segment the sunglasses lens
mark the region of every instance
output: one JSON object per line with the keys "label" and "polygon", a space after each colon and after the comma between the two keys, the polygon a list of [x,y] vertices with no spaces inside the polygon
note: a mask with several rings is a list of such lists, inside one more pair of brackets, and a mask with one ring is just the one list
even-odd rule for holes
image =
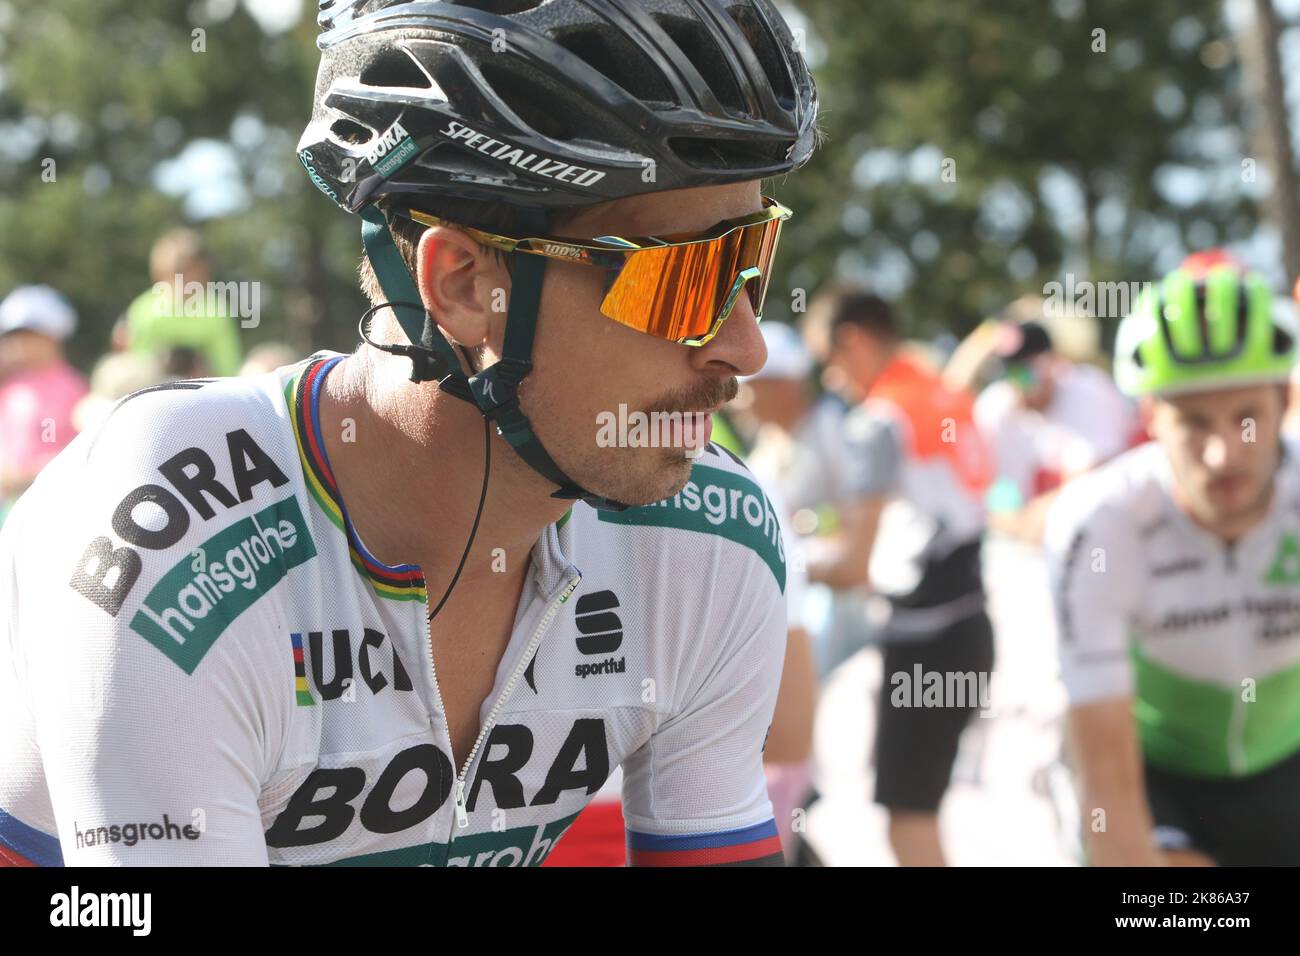
{"label": "sunglasses lens", "polygon": [[755,312],[760,314],[782,219],[772,219],[735,229],[720,238],[639,250],[629,255],[600,307],[604,315],[633,329],[672,341],[700,339],[712,330],[742,270],[757,267],[761,276],[750,283],[750,296]]}

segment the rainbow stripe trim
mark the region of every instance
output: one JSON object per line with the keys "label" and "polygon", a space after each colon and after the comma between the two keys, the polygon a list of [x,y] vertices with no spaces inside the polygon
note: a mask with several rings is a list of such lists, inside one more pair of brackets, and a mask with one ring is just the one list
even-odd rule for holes
{"label": "rainbow stripe trim", "polygon": [[314,706],[316,702],[312,695],[306,678],[302,634],[298,633],[291,633],[295,676],[295,688],[297,704],[301,706]]}
{"label": "rainbow stripe trim", "polygon": [[58,867],[64,865],[60,843],[56,837],[33,828],[0,809],[0,867]]}
{"label": "rainbow stripe trim", "polygon": [[717,865],[749,861],[782,854],[782,849],[774,818],[742,829],[707,834],[687,835],[656,835],[627,830],[628,857],[633,866],[661,867]]}
{"label": "rainbow stripe trim", "polygon": [[387,599],[428,602],[421,569],[414,565],[388,566],[368,552],[356,534],[341,498],[326,453],[319,422],[319,396],[321,385],[329,371],[343,356],[311,361],[286,385],[285,396],[294,430],[305,481],[311,493],[325,514],[347,537],[352,563],[369,582],[376,594]]}

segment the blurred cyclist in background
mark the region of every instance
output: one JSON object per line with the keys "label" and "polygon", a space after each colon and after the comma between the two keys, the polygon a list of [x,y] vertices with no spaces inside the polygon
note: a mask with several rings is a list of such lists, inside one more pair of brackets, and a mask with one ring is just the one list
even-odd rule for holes
{"label": "blurred cyclist in background", "polygon": [[1062,672],[1071,703],[1070,725],[1089,860],[1099,865],[1300,865],[1300,563],[1300,471],[1296,449],[1280,440],[1297,332],[1289,308],[1279,308],[1263,278],[1222,260],[1202,270],[1194,261],[1144,292],[1116,334],[1115,379],[1125,394],[1141,398],[1153,439],[1064,488],[1049,514],[1045,545],[1052,574]]}
{"label": "blurred cyclist in background", "polygon": [[166,232],[154,243],[150,255],[150,270],[153,286],[135,299],[126,310],[124,331],[119,327],[114,337],[131,350],[155,355],[175,377],[232,376],[239,373],[241,355],[237,319],[227,315],[205,295],[193,295],[194,288],[206,288],[213,278],[211,264],[197,232],[186,227]]}
{"label": "blurred cyclist in background", "polygon": [[1043,522],[1054,493],[1064,483],[1132,446],[1139,436],[1136,407],[1119,393],[1106,373],[1091,365],[1072,362],[1055,352],[1047,327],[1036,321],[999,323],[988,338],[991,355],[1000,361],[1002,376],[984,389],[975,403],[974,418],[996,460],[997,480],[990,494],[990,528],[1034,544],[1041,540]]}
{"label": "blurred cyclist in background", "polygon": [[77,315],[67,300],[48,285],[20,286],[0,303],[0,520],[45,465],[76,436],[72,410],[88,389],[85,378],[64,359],[63,343],[76,329]]}
{"label": "blurred cyclist in background", "polygon": [[[950,779],[962,730],[979,705],[976,688],[986,688],[994,654],[993,630],[986,612],[980,557],[984,520],[981,502],[990,474],[989,460],[973,422],[971,396],[945,388],[937,371],[904,348],[898,323],[888,302],[862,289],[842,288],[821,294],[809,312],[806,334],[815,354],[840,378],[852,401],[861,403],[844,419],[840,449],[847,488],[839,506],[839,535],[809,553],[808,580],[845,588],[869,586],[881,595],[884,688],[881,693],[876,742],[876,801],[889,809],[889,838],[900,865],[944,865],[939,836],[938,809]],[[919,684],[932,686],[936,677],[945,691],[935,700],[921,697]],[[961,683],[961,698],[945,693]]]}

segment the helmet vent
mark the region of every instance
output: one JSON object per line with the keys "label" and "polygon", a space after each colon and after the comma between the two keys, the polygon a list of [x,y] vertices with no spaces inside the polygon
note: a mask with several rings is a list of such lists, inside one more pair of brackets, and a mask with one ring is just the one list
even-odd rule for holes
{"label": "helmet vent", "polygon": [[564,102],[557,97],[549,95],[544,86],[523,83],[515,73],[498,67],[489,60],[479,64],[480,71],[502,101],[529,127],[547,138],[564,141],[573,137],[572,127],[564,120],[568,112]]}
{"label": "helmet vent", "polygon": [[769,28],[760,21],[751,7],[747,5],[738,5],[728,8],[728,13],[744,35],[764,71],[774,95],[785,109],[793,108],[794,97],[789,74],[776,42]]}
{"label": "helmet vent", "polygon": [[1275,355],[1289,355],[1293,349],[1294,345],[1294,339],[1287,331],[1275,325],[1273,331],[1273,350]]}
{"label": "helmet vent", "polygon": [[365,86],[385,88],[411,88],[430,89],[433,85],[430,79],[417,64],[410,53],[400,47],[389,47],[373,59],[361,73],[360,82]]}
{"label": "helmet vent", "polygon": [[550,0],[456,0],[456,5],[480,10],[497,15],[506,16],[527,12],[545,4]]}
{"label": "helmet vent", "polygon": [[683,52],[690,63],[701,76],[719,102],[729,110],[744,113],[746,108],[735,80],[728,70],[726,62],[710,36],[697,24],[671,16],[659,15],[654,18],[661,28]]}
{"label": "helmet vent", "polygon": [[736,145],[721,139],[712,139],[693,137],[673,137],[668,140],[669,147],[687,164],[697,169],[725,169],[751,167],[757,159],[768,159],[775,164],[782,159],[789,144],[778,144],[774,142],[769,150],[764,150],[757,141]]}
{"label": "helmet vent", "polygon": [[591,30],[577,30],[556,38],[556,42],[637,99],[645,101],[669,102],[672,98],[671,91],[645,54],[621,34]]}
{"label": "helmet vent", "polygon": [[367,128],[350,120],[340,118],[331,125],[330,130],[334,137],[339,141],[353,145],[361,145],[369,142],[373,136],[372,132]]}

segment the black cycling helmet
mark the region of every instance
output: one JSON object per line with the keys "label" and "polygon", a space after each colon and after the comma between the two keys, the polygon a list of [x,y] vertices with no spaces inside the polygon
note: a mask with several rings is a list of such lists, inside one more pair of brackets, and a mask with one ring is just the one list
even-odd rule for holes
{"label": "black cycling helmet", "polygon": [[463,0],[459,2],[398,2],[394,0],[320,0],[321,56],[312,118],[297,147],[315,185],[351,213],[389,193],[415,194],[544,207],[576,206],[647,192],[761,179],[793,170],[808,160],[814,148],[817,99],[814,83],[782,17],[769,0]]}
{"label": "black cycling helmet", "polygon": [[475,405],[532,468],[559,486],[553,495],[619,511],[627,506],[587,491],[562,472],[539,441],[518,403],[517,387],[531,371],[532,347],[546,259],[512,253],[512,283],[502,360],[467,378],[453,349],[424,312],[413,280],[392,243],[388,221],[374,203],[384,196],[386,214],[394,214],[390,203],[437,211],[437,197],[511,206],[529,235],[545,235],[550,211],[650,192],[757,180],[791,171],[808,161],[816,143],[816,88],[791,33],[770,0],[320,0],[321,56],[312,119],[298,144],[299,157],[315,185],[344,209],[362,214],[365,249],[386,298],[412,345],[382,347],[413,359],[412,381],[437,380],[442,389]]}

